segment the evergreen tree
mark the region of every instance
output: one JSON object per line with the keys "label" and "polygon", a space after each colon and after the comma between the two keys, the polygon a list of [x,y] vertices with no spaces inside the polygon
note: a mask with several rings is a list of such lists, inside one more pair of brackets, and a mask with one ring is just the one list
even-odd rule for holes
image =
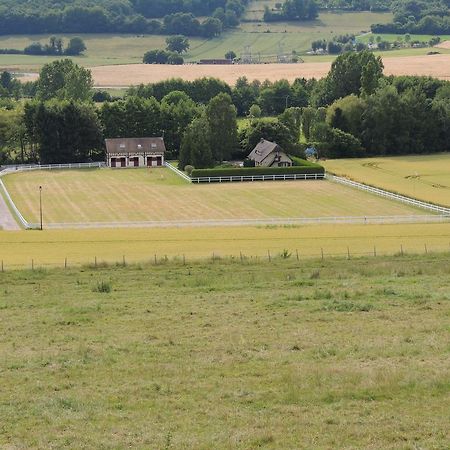
{"label": "evergreen tree", "polygon": [[222,93],[211,99],[206,108],[206,114],[208,122],[213,156],[216,161],[221,162],[230,159],[232,154],[238,147],[236,109],[231,100],[231,97],[227,94]]}
{"label": "evergreen tree", "polygon": [[211,139],[208,121],[205,115],[202,115],[191,123],[186,130],[182,139],[179,160],[179,167],[182,171],[188,164],[196,168],[204,168],[213,167],[214,161],[211,150]]}

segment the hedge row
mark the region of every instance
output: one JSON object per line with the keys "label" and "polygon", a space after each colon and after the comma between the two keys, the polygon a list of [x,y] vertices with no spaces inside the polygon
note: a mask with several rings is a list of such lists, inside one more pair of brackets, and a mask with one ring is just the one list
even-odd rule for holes
{"label": "hedge row", "polygon": [[306,167],[304,166],[313,167],[323,167],[318,164],[314,162],[310,161],[294,156],[290,155],[291,160],[293,161],[293,165],[295,166],[299,166]]}
{"label": "hedge row", "polygon": [[321,166],[317,164],[313,166],[297,166],[280,168],[278,167],[265,167],[243,168],[204,169],[194,169],[191,176],[192,178],[211,177],[246,176],[259,175],[273,175],[296,174],[325,174],[325,169]]}

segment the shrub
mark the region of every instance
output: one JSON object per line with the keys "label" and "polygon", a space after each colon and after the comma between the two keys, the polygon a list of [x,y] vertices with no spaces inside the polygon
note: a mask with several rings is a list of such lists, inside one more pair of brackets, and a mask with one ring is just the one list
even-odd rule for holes
{"label": "shrub", "polygon": [[96,286],[93,288],[93,292],[106,293],[110,293],[112,289],[111,284],[110,282],[106,281],[100,281],[102,282],[98,282]]}
{"label": "shrub", "polygon": [[190,165],[186,165],[184,168],[184,170],[188,176],[191,176],[193,171],[195,170],[194,166]]}
{"label": "shrub", "polygon": [[325,174],[325,169],[320,165],[311,163],[311,166],[299,166],[279,168],[280,167],[256,167],[252,168],[248,167],[241,168],[219,169],[194,169],[191,175],[193,178],[206,177],[221,177],[236,176],[269,175],[300,174]]}

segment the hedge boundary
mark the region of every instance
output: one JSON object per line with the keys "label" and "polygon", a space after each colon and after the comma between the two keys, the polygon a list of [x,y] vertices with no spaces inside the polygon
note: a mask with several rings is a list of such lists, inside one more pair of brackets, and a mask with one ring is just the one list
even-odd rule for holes
{"label": "hedge boundary", "polygon": [[224,177],[262,175],[273,175],[296,174],[325,174],[325,168],[315,163],[309,163],[313,165],[303,166],[296,166],[280,168],[266,167],[243,168],[205,169],[194,169],[191,175],[191,178],[213,177]]}

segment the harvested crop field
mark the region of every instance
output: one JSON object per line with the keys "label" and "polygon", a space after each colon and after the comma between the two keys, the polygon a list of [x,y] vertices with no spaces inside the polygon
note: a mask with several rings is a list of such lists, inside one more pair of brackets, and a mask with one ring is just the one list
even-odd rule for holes
{"label": "harvested crop field", "polygon": [[[215,77],[233,85],[239,77],[245,76],[250,80],[260,79],[274,81],[282,79],[286,79],[292,82],[297,78],[323,78],[331,68],[331,62],[308,62],[301,64],[275,64],[253,65],[186,65],[182,66],[133,64],[92,67],[92,73],[96,87],[117,87],[153,83],[172,78],[180,78],[190,81],[204,77]],[[386,75],[407,75],[430,76],[442,79],[450,79],[450,54],[437,55],[393,57],[383,59]],[[31,74],[20,79],[27,82],[36,79],[37,75]]]}
{"label": "harvested crop field", "polygon": [[43,187],[44,220],[46,224],[65,224],[69,226],[82,223],[165,222],[196,221],[241,221],[247,219],[302,218],[364,216],[391,216],[424,214],[424,211],[327,181],[293,181],[191,185],[167,169],[137,169],[123,170],[99,169],[89,170],[25,172],[6,176],[4,181],[17,206],[26,219],[36,223],[39,218],[39,186]]}
{"label": "harvested crop field", "polygon": [[351,179],[422,200],[450,207],[450,154],[442,153],[431,155],[418,155],[408,156],[353,159],[329,160],[322,162],[328,171]]}
{"label": "harvested crop field", "polygon": [[450,41],[444,41],[434,47],[438,48],[445,49],[450,49]]}

